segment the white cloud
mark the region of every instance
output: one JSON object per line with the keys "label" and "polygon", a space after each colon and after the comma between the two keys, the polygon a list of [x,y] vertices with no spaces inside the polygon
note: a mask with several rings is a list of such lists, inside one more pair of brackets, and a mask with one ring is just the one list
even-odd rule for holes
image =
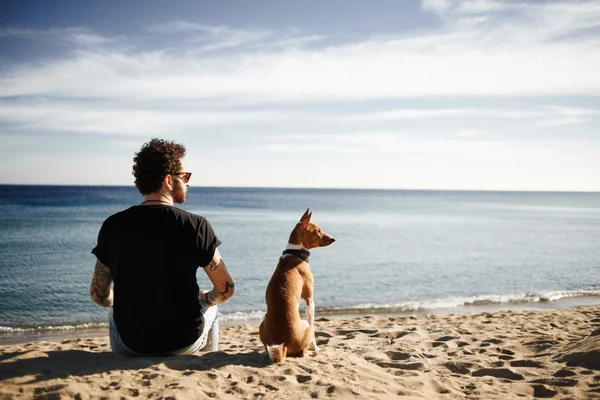
{"label": "white cloud", "polygon": [[45,131],[81,133],[130,135],[137,136],[160,135],[168,132],[191,131],[207,127],[218,127],[266,122],[274,123],[290,117],[285,113],[277,113],[270,111],[217,111],[209,112],[198,110],[154,110],[150,108],[127,108],[122,105],[108,106],[102,106],[82,104],[55,104],[51,102],[47,102],[36,105],[29,104],[0,106],[0,122],[4,122],[29,131]]}
{"label": "white cloud", "polygon": [[441,16],[446,16],[450,14],[474,14],[495,12],[513,8],[521,7],[522,4],[505,2],[490,0],[421,0],[421,6],[424,11],[432,12]]}
{"label": "white cloud", "polygon": [[154,24],[148,28],[149,31],[162,33],[179,32],[199,31],[203,31],[207,28],[205,26],[196,23],[192,23],[180,20],[172,21],[161,23]]}
{"label": "white cloud", "polygon": [[7,38],[14,37],[23,38],[31,40],[43,40],[53,42],[57,44],[77,45],[85,48],[90,47],[95,47],[103,45],[110,44],[122,39],[122,37],[109,37],[100,35],[89,29],[82,27],[70,27],[72,28],[39,30],[31,29],[0,29],[0,37]]}
{"label": "white cloud", "polygon": [[243,47],[245,51],[260,49],[277,49],[296,50],[310,44],[321,40],[325,37],[318,35],[310,35],[304,36],[294,29],[289,29],[283,32],[278,32],[266,29],[234,29],[221,25],[216,26],[193,23],[182,21],[171,21],[166,23],[153,25],[147,30],[167,34],[186,34],[181,39],[182,43],[187,43],[190,47],[185,54],[192,54]]}
{"label": "white cloud", "polygon": [[591,121],[591,118],[575,117],[565,117],[559,118],[551,119],[534,124],[534,127],[541,128],[549,128],[567,125],[577,125],[586,123]]}
{"label": "white cloud", "polygon": [[557,127],[567,125],[577,125],[591,122],[595,117],[600,115],[600,109],[595,109],[571,107],[548,107],[547,112],[542,120],[534,124],[533,126],[539,128],[546,128]]}
{"label": "white cloud", "polygon": [[427,109],[399,109],[362,114],[353,115],[342,117],[339,119],[350,122],[371,122],[418,119],[426,119],[442,117],[476,117],[499,118],[529,118],[544,115],[543,113],[535,111],[505,110],[501,109],[467,108],[438,109],[432,108]]}
{"label": "white cloud", "polygon": [[525,110],[495,108],[456,108],[444,109],[440,108],[404,109],[398,109],[338,117],[340,121],[353,122],[379,122],[426,119],[441,118],[466,118],[507,119],[525,119],[536,120],[534,127],[546,127],[570,124],[581,124],[592,121],[594,117],[600,115],[600,109],[569,107],[547,107]]}
{"label": "white cloud", "polygon": [[[457,2],[455,3],[459,3],[456,8],[457,13],[480,13],[493,12],[505,10],[511,8],[510,3],[506,2],[497,1],[489,0],[468,0],[470,1]],[[518,4],[512,6],[514,7],[518,7]]]}
{"label": "white cloud", "polygon": [[179,33],[183,32],[195,35],[186,39],[187,42],[200,44],[202,50],[209,51],[236,47],[258,43],[272,36],[274,32],[264,29],[243,30],[237,29],[232,29],[225,26],[215,26],[192,23],[184,21],[172,21],[164,24],[155,24],[148,29],[151,31],[165,33]]}
{"label": "white cloud", "polygon": [[[205,57],[191,50],[182,54],[157,49],[143,52],[105,51],[99,52],[81,51],[74,57],[38,65],[23,66],[0,78],[0,96],[28,95],[109,98],[197,99],[218,98],[255,102],[389,99],[407,97],[460,96],[577,95],[596,93],[600,90],[600,37],[589,37],[565,40],[584,29],[600,25],[600,4],[586,2],[578,3],[541,4],[526,7],[515,5],[512,11],[518,14],[510,20],[489,17],[487,22],[466,26],[460,24],[463,14],[448,11],[448,21],[439,31],[392,37],[366,39],[360,42],[308,49],[301,46],[320,38],[312,35],[281,38],[268,31],[245,31],[198,25],[181,21],[153,29],[192,30],[207,33],[200,47],[205,50],[235,48],[235,52]],[[284,41],[295,41],[295,51],[266,45]],[[466,7],[482,7],[490,2],[468,3],[451,2]],[[94,42],[87,33],[75,35],[82,42]]]}
{"label": "white cloud", "polygon": [[442,14],[446,12],[451,8],[453,4],[453,0],[422,0],[421,5],[422,3],[422,9],[426,11],[435,13]]}
{"label": "white cloud", "polygon": [[[263,137],[261,141],[255,144],[251,150],[260,152],[264,151],[276,153],[315,153],[346,154],[350,153],[368,155],[376,155],[395,154],[412,157],[417,156],[442,156],[465,157],[469,159],[485,157],[498,153],[516,154],[525,154],[535,148],[535,153],[551,154],[571,145],[565,139],[541,142],[528,139],[527,129],[523,129],[515,135],[514,139],[505,139],[484,131],[456,131],[440,130],[436,132],[413,131],[401,132],[379,132],[375,130],[367,132],[349,132],[343,135],[329,134],[312,134]],[[579,149],[585,149],[586,143],[574,145]]]}

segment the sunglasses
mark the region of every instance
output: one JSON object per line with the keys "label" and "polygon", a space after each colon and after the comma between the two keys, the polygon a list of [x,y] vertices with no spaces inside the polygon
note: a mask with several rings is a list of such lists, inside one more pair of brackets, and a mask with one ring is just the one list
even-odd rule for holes
{"label": "sunglasses", "polygon": [[179,177],[180,178],[181,178],[184,183],[188,183],[191,177],[192,173],[190,172],[178,172],[180,173],[170,174],[170,175]]}

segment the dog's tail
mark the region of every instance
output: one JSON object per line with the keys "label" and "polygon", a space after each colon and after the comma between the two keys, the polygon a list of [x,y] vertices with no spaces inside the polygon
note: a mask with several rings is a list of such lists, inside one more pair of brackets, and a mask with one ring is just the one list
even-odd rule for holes
{"label": "dog's tail", "polygon": [[282,362],[285,360],[287,353],[287,346],[284,344],[278,344],[276,345],[266,346],[268,355],[272,362]]}

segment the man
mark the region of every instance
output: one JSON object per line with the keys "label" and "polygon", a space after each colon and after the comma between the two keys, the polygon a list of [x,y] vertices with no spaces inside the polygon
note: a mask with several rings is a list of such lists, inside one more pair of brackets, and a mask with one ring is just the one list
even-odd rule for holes
{"label": "man", "polygon": [[[128,355],[159,355],[192,354],[205,346],[209,330],[217,323],[218,313],[216,305],[225,302],[233,295],[235,284],[222,259],[218,249],[221,242],[206,219],[173,206],[174,203],[185,203],[191,173],[184,170],[183,161],[186,151],[184,145],[153,138],[149,143],[145,143],[134,158],[133,172],[136,187],[145,198],[140,204],[115,214],[105,220],[99,233],[97,246],[91,251],[97,259],[90,287],[90,298],[100,306],[114,308],[109,314],[111,350]],[[199,291],[195,273],[200,265],[214,286],[211,291]],[[110,288],[114,281],[114,293]]]}

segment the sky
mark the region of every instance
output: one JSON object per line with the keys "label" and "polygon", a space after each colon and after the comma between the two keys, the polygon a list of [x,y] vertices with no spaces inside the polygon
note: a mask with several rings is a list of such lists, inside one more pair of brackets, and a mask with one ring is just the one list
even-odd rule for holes
{"label": "sky", "polygon": [[0,15],[0,184],[133,185],[132,158],[144,143],[157,136],[186,145],[185,168],[193,173],[191,186],[311,187],[401,189],[573,191],[600,191],[600,1],[398,0],[211,1],[199,0],[162,1],[3,0]]}

